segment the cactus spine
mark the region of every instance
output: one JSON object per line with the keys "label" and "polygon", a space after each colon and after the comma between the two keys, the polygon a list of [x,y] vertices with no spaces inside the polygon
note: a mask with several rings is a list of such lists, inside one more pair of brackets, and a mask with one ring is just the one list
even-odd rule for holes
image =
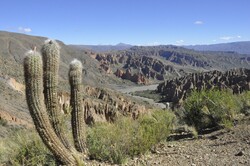
{"label": "cactus spine", "polygon": [[72,108],[73,108],[71,121],[74,140],[76,151],[65,138],[60,122],[60,115],[57,94],[58,79],[59,59],[59,47],[55,41],[48,41],[42,48],[43,59],[38,52],[34,51],[28,52],[24,60],[24,73],[26,89],[26,97],[29,110],[34,122],[36,129],[44,143],[48,147],[60,164],[67,165],[82,165],[82,155],[78,152],[86,152],[85,138],[84,135],[85,131],[84,112],[82,106],[82,96],[81,91],[82,87],[81,83],[82,79],[82,65],[80,61],[75,60],[70,64],[69,79],[71,87],[71,98],[70,103]]}
{"label": "cactus spine", "polygon": [[81,86],[82,78],[82,66],[81,62],[75,59],[71,62],[69,72],[69,80],[71,89],[70,104],[72,108],[71,117],[72,129],[75,147],[78,151],[82,152],[86,152],[86,146],[84,140],[84,138],[85,128],[83,124],[84,114],[82,102],[83,99],[82,94],[82,84]]}
{"label": "cactus spine", "polygon": [[27,55],[24,60],[24,70],[26,89],[26,93],[27,103],[37,131],[42,139],[44,143],[51,151],[58,160],[63,164],[69,165],[73,165],[76,163],[74,157],[66,147],[62,143],[58,138],[52,127],[50,123],[49,117],[47,113],[45,103],[44,105],[43,84],[43,79],[42,60],[40,54],[34,51],[30,51]]}

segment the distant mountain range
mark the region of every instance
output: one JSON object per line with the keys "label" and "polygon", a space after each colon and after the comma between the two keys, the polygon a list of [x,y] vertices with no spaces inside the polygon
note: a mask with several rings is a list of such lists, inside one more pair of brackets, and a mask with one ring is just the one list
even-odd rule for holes
{"label": "distant mountain range", "polygon": [[189,73],[206,71],[215,70],[223,71],[235,68],[250,68],[250,55],[245,55],[234,52],[222,51],[194,51],[196,50],[170,45],[161,45],[157,46],[134,46],[129,49],[120,51],[115,51],[104,53],[96,53],[96,56],[92,56],[101,63],[102,69],[108,73],[114,73],[117,77],[134,82],[140,84],[147,84],[151,82],[159,81],[180,76],[184,76]]}
{"label": "distant mountain range", "polygon": [[[232,52],[236,52],[240,54],[250,54],[250,41],[238,41],[240,42],[224,43],[215,44],[207,45],[196,45],[182,46],[182,47],[199,51],[215,51]],[[69,46],[84,50],[90,50],[94,52],[105,52],[116,51],[125,50],[129,49],[133,47],[133,45],[121,43],[114,45],[71,45]]]}
{"label": "distant mountain range", "polygon": [[217,44],[205,45],[199,45],[183,46],[184,47],[190,49],[192,49],[200,51],[229,51],[236,52],[242,54],[250,54],[250,41],[239,41],[241,42],[224,43]]}
{"label": "distant mountain range", "polygon": [[132,47],[134,45],[131,45],[123,43],[118,43],[120,44],[112,45],[71,45],[69,46],[75,47],[81,49],[86,49],[96,52],[101,52],[116,51],[128,49]]}
{"label": "distant mountain range", "polygon": [[[250,55],[243,55],[235,52],[221,51],[198,51],[177,46],[170,45],[148,46],[134,46],[127,44],[120,43],[116,45],[66,45],[62,42],[58,41],[61,47],[61,59],[60,82],[67,81],[67,70],[69,62],[73,59],[76,58],[82,61],[86,70],[84,84],[100,86],[104,86],[104,83],[108,88],[111,84],[122,83],[124,81],[116,77],[128,78],[137,84],[138,80],[153,81],[160,81],[172,77],[184,75],[191,72],[204,71],[216,69],[219,70],[227,70],[233,68],[243,67],[248,68],[250,67]],[[23,77],[22,62],[26,51],[36,46],[39,51],[43,41],[47,38],[0,31],[0,76],[8,76],[22,82]],[[240,51],[245,51],[249,48],[245,42],[237,42],[230,45],[240,45],[239,43],[243,43]],[[231,51],[237,51],[235,49]],[[240,49],[239,46],[236,48]]]}

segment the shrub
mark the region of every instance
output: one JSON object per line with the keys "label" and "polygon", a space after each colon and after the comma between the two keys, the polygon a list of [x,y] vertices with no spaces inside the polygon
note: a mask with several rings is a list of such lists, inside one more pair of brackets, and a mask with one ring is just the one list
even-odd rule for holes
{"label": "shrub", "polygon": [[241,105],[242,103],[241,108],[241,113],[245,114],[246,115],[250,115],[250,91],[247,91],[239,95],[240,101],[241,99]]}
{"label": "shrub", "polygon": [[[123,130],[128,128],[132,126],[129,125],[130,121],[129,119],[122,119],[124,125],[128,124],[128,127],[120,126],[120,130],[117,125],[113,124],[105,123],[98,123],[94,125],[90,130],[89,128],[87,139],[87,144],[90,155],[90,158],[105,161],[110,161],[114,163],[123,163],[125,158],[126,158],[124,153],[122,152],[126,151],[121,149],[125,149],[127,144],[126,139],[129,138],[130,131],[127,132]],[[123,135],[123,137],[120,136]]]}
{"label": "shrub", "polygon": [[53,156],[45,146],[38,135],[35,131],[19,130],[12,134],[7,138],[0,140],[0,144],[1,148],[0,153],[1,158],[0,156],[1,161],[6,163],[8,165],[24,165],[28,166],[43,165],[56,165],[55,159]]}
{"label": "shrub", "polygon": [[132,157],[136,155],[142,154],[149,150],[151,147],[162,140],[166,139],[171,129],[174,118],[173,114],[166,111],[155,111],[150,115],[146,115],[142,117],[137,120],[132,120],[131,118],[123,117],[119,118],[114,124],[100,123],[95,124],[92,128],[88,131],[87,142],[88,147],[91,158],[92,158],[104,161],[108,161],[119,164],[124,163],[128,157]]}
{"label": "shrub", "polygon": [[[162,111],[153,111],[153,113],[149,115],[145,115],[136,120],[126,117],[120,117],[115,123],[97,123],[91,127],[88,128],[87,137],[87,144],[90,155],[90,158],[120,164],[125,162],[127,158],[133,157],[144,153],[157,143],[167,138],[171,130],[174,119],[174,115],[170,112],[161,110]],[[1,164],[14,165],[25,165],[29,166],[38,165],[56,165],[56,159],[43,143],[41,139],[34,130],[29,130],[19,129],[21,130],[15,131],[7,138],[0,140],[0,158]]]}
{"label": "shrub", "polygon": [[234,95],[229,91],[208,90],[210,91],[200,91],[202,92],[193,91],[187,99],[185,100],[184,105],[184,118],[186,122],[188,125],[192,125],[199,131],[206,128],[213,127],[219,127],[217,126],[226,127],[230,127],[233,125],[233,121],[234,121],[241,108],[240,105],[241,102],[238,97]]}

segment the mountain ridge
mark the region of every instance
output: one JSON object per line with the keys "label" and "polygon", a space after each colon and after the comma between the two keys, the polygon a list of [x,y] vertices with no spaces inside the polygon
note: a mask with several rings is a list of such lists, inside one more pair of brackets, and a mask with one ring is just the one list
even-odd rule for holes
{"label": "mountain ridge", "polygon": [[231,51],[236,52],[242,54],[250,54],[250,41],[237,41],[239,42],[222,43],[215,44],[203,45],[196,45],[182,46],[189,49],[192,49],[200,51]]}
{"label": "mountain ridge", "polygon": [[123,43],[119,43],[115,45],[71,45],[69,46],[81,49],[85,49],[90,50],[96,52],[103,52],[114,51],[125,50],[130,48],[134,46],[132,45]]}
{"label": "mountain ridge", "polygon": [[[236,52],[240,54],[249,54],[250,56],[250,41],[239,41],[235,42],[222,43],[212,44],[204,44],[188,45],[178,46],[176,47],[181,47],[198,51],[215,51],[232,52]],[[120,51],[130,49],[134,47],[152,47],[171,46],[177,46],[175,45],[168,44],[166,45],[162,44],[154,46],[155,45],[149,46],[140,46],[129,44],[123,43],[119,43],[114,45],[110,44],[91,45],[85,44],[87,45],[80,45],[82,44],[76,45],[70,44],[70,46],[75,47],[81,49],[85,49],[96,52],[101,52]]]}

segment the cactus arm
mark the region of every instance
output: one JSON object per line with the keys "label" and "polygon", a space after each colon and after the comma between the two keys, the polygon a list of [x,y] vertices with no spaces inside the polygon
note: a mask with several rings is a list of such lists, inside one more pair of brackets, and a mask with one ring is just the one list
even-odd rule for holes
{"label": "cactus arm", "polygon": [[75,148],[80,152],[86,152],[85,135],[85,129],[84,112],[82,102],[83,99],[82,94],[82,66],[81,62],[77,60],[73,60],[70,65],[69,74],[69,80],[71,89],[71,93],[70,104],[72,108],[71,116],[72,116],[71,120],[73,136],[74,140]]}
{"label": "cactus arm", "polygon": [[60,48],[58,44],[55,41],[51,40],[47,40],[44,45],[43,45],[41,50],[42,54],[43,62],[43,76],[44,94],[45,102],[48,114],[49,114],[50,121],[55,131],[55,132],[65,146],[69,149],[71,148],[69,142],[66,138],[64,130],[63,131],[61,121],[62,115],[59,109],[58,97],[57,93],[58,81],[59,61],[60,55]]}
{"label": "cactus arm", "polygon": [[58,138],[52,127],[48,116],[46,111],[46,107],[44,103],[43,88],[43,81],[42,60],[40,54],[31,50],[27,55],[24,60],[24,71],[26,90],[26,94],[27,102],[29,110],[34,122],[36,129],[45,145],[47,146],[61,164],[70,165],[76,165],[76,161],[74,157],[70,152],[62,143]]}

